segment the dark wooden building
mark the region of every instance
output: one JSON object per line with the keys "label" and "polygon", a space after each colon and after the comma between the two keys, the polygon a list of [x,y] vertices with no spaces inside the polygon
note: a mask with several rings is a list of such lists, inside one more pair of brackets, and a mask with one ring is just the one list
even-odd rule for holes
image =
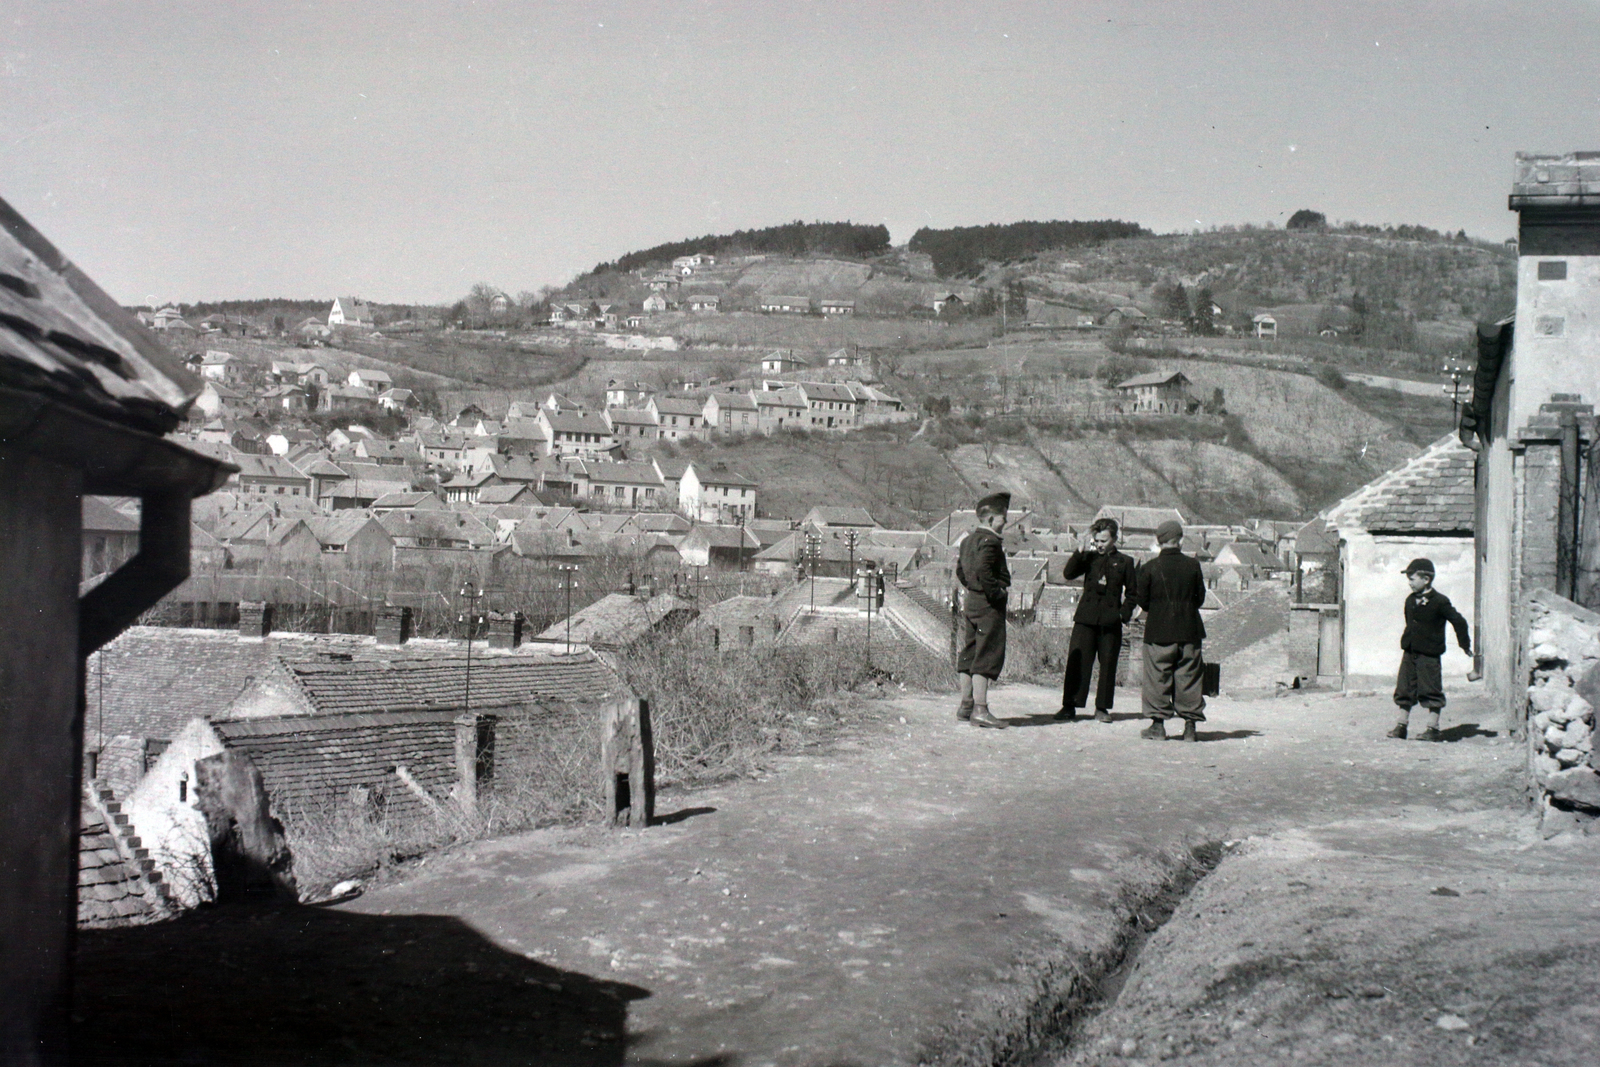
{"label": "dark wooden building", "polygon": [[[82,658],[111,639],[188,574],[191,499],[221,486],[231,467],[166,440],[196,396],[200,384],[151,335],[4,202],[0,200],[0,783],[6,794],[0,800],[0,1063],[65,1063],[72,939],[75,929],[84,672]],[[140,498],[139,550],[80,598],[83,539],[82,497],[87,493]]]}

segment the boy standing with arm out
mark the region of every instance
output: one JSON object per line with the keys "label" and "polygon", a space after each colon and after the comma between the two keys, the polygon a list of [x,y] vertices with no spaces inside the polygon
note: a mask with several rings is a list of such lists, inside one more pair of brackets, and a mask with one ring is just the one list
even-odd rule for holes
{"label": "boy standing with arm out", "polygon": [[1459,646],[1468,656],[1472,656],[1469,625],[1444,594],[1431,588],[1436,571],[1430,559],[1420,558],[1412,561],[1404,570],[1413,592],[1404,601],[1405,629],[1400,642],[1403,652],[1393,699],[1400,710],[1398,722],[1387,734],[1390,738],[1403,739],[1407,737],[1411,709],[1419,703],[1429,711],[1428,725],[1415,739],[1423,741],[1440,741],[1439,723],[1441,710],[1446,702],[1442,686],[1441,658],[1446,649],[1445,626],[1447,622],[1454,628]]}

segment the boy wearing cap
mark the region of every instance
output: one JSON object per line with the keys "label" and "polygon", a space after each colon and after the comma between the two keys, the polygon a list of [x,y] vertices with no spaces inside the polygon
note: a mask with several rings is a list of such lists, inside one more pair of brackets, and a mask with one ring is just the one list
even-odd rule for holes
{"label": "boy wearing cap", "polygon": [[1088,700],[1091,670],[1098,659],[1099,673],[1095,699],[1095,720],[1109,723],[1114,698],[1117,667],[1123,636],[1123,627],[1131,618],[1135,609],[1134,590],[1137,565],[1133,558],[1117,550],[1119,528],[1115,519],[1101,517],[1092,523],[1086,544],[1068,558],[1063,568],[1063,580],[1083,579],[1083,591],[1076,609],[1065,664],[1061,707],[1054,716],[1057,721],[1071,721]]}
{"label": "boy wearing cap", "polygon": [[1166,520],[1156,530],[1159,553],[1140,567],[1135,578],[1135,602],[1146,614],[1143,653],[1143,713],[1152,720],[1140,736],[1147,739],[1166,740],[1165,721],[1175,715],[1185,720],[1182,741],[1197,742],[1197,723],[1205,720],[1203,687],[1204,665],[1201,646],[1206,634],[1200,612],[1206,593],[1201,566],[1195,558],[1181,553],[1183,530],[1178,521]]}
{"label": "boy wearing cap", "polygon": [[1002,672],[1006,646],[1006,615],[1010,578],[1001,537],[1010,503],[1010,494],[1001,492],[990,495],[977,502],[977,526],[959,545],[956,573],[961,645],[956,664],[961,686],[957,718],[982,728],[1005,729],[1008,724],[992,715],[987,704],[988,687]]}
{"label": "boy wearing cap", "polygon": [[1428,725],[1415,739],[1423,741],[1440,741],[1439,723],[1441,710],[1446,702],[1442,686],[1441,658],[1446,650],[1445,626],[1448,622],[1454,629],[1459,646],[1468,656],[1472,656],[1469,625],[1445,595],[1431,588],[1436,571],[1430,559],[1417,558],[1404,569],[1412,590],[1404,604],[1405,628],[1401,639],[1402,657],[1393,699],[1400,710],[1399,720],[1386,736],[1398,739],[1407,738],[1411,709],[1419,703],[1429,711]]}

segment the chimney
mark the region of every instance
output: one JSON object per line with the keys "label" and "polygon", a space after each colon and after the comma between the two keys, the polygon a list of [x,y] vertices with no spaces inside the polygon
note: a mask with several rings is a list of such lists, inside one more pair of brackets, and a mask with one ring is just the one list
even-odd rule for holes
{"label": "chimney", "polygon": [[263,639],[272,632],[272,607],[270,603],[259,601],[241,601],[239,605],[239,618],[238,633],[241,638],[250,639]]}
{"label": "chimney", "polygon": [[411,636],[412,612],[410,607],[398,607],[386,605],[379,610],[375,623],[375,634],[378,646],[398,646],[406,644]]}
{"label": "chimney", "polygon": [[501,613],[492,611],[487,613],[488,623],[488,643],[491,648],[511,650],[519,647],[522,636],[523,616],[518,612]]}

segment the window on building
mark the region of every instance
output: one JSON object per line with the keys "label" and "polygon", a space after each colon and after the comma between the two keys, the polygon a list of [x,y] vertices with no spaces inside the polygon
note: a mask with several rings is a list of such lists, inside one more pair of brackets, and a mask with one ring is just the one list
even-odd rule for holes
{"label": "window on building", "polygon": [[1567,276],[1567,263],[1563,260],[1554,260],[1552,261],[1540,261],[1537,266],[1537,276],[1539,280],[1565,280]]}

